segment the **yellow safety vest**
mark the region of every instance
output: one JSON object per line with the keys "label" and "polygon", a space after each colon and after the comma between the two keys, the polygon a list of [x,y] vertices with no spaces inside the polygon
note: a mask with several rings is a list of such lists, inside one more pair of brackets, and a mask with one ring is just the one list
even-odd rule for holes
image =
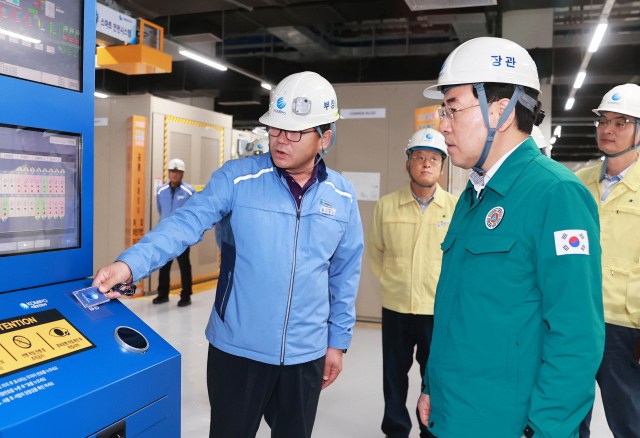
{"label": "yellow safety vest", "polygon": [[376,205],[368,234],[368,254],[374,274],[380,279],[382,295],[382,307],[401,313],[423,314],[432,315],[434,311],[434,300],[442,262],[441,244],[445,237],[458,199],[440,187],[436,190],[435,197],[423,214],[411,191],[410,183],[403,188],[382,198]]}
{"label": "yellow safety vest", "polygon": [[605,321],[611,324],[640,329],[640,166],[636,162],[622,180],[615,185],[604,203],[601,203],[602,185],[599,181],[602,164],[597,166],[581,170],[575,174],[589,190],[598,204],[601,232],[603,293]]}

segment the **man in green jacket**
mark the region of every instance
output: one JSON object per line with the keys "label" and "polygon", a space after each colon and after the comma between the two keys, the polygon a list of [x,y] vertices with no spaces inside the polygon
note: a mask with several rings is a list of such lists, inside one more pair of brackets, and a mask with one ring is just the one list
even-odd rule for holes
{"label": "man in green jacket", "polygon": [[[436,297],[431,353],[424,379],[426,388],[419,402],[421,420],[437,438],[564,438],[577,437],[578,428],[591,406],[595,389],[593,380],[602,358],[604,334],[598,212],[592,196],[574,175],[564,167],[541,154],[530,134],[539,114],[539,82],[536,66],[527,51],[513,42],[498,38],[478,38],[464,43],[450,54],[442,68],[437,87],[444,95],[441,126],[452,162],[457,166],[472,170],[466,190],[461,195],[442,246],[443,262]],[[425,90],[428,98],[435,91]]]}

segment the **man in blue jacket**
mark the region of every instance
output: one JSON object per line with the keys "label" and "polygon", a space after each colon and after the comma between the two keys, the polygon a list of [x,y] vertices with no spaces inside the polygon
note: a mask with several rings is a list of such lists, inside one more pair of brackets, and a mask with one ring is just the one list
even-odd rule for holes
{"label": "man in blue jacket", "polygon": [[[164,184],[158,189],[157,196],[157,207],[160,214],[160,220],[169,216],[174,210],[183,206],[191,196],[195,193],[195,189],[182,181],[184,173],[186,169],[185,163],[180,159],[176,158],[169,161],[168,168],[169,183]],[[182,285],[181,298],[178,303],[178,307],[184,307],[191,304],[192,284],[192,277],[190,260],[189,256],[191,248],[187,248],[177,259],[180,268]],[[160,269],[159,274],[158,296],[153,301],[154,305],[169,302],[170,273],[171,271],[172,259]]]}
{"label": "man in blue jacket", "polygon": [[270,127],[270,153],[231,161],[213,174],[205,189],[160,223],[138,243],[123,253],[116,262],[98,271],[94,283],[112,299],[120,295],[110,290],[115,284],[144,278],[202,238],[204,232],[220,221],[222,229],[221,267],[214,308],[205,333],[210,344],[207,381],[211,406],[211,437],[221,438],[254,437],[264,416],[275,438],[311,437],[320,392],[334,381],[342,369],[342,356],[350,344],[355,317],[355,301],[359,282],[363,247],[363,231],[354,189],[351,183],[339,174],[326,168],[322,158],[335,142],[335,122],[339,117],[336,94],[330,83],[316,73],[304,72],[286,77],[272,92],[269,110],[259,121]]}

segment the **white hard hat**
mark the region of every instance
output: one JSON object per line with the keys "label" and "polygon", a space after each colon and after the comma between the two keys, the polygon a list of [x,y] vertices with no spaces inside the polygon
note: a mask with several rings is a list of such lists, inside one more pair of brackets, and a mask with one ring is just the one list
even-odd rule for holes
{"label": "white hard hat", "polygon": [[536,144],[540,149],[544,148],[549,147],[549,143],[546,139],[540,128],[538,126],[534,126],[532,130],[531,137],[532,137]]}
{"label": "white hard hat", "polygon": [[175,158],[169,161],[167,168],[169,170],[174,170],[183,171],[183,173],[186,169],[185,164],[181,159]]}
{"label": "white hard hat", "polygon": [[614,112],[630,116],[640,118],[640,86],[633,84],[623,84],[615,87],[605,94],[598,108],[591,111],[600,116],[601,112],[608,111]]}
{"label": "white hard hat", "polygon": [[312,72],[303,72],[291,75],[282,80],[271,93],[268,113],[267,111],[258,121],[268,126],[289,131],[300,131],[326,124],[332,123],[339,119],[338,103],[335,91],[331,84],[319,74]]}
{"label": "white hard hat", "polygon": [[[442,99],[447,88],[468,84],[473,85],[478,95],[479,104],[488,133],[482,153],[477,163],[472,167],[474,171],[482,174],[486,172],[483,166],[488,156],[497,131],[503,125],[514,110],[518,102],[538,117],[540,103],[524,91],[524,86],[540,92],[540,85],[536,65],[526,49],[511,41],[502,38],[482,37],[467,41],[455,49],[447,58],[441,69],[437,84],[424,90],[424,96],[429,98]],[[495,127],[490,126],[489,119],[488,102],[484,87],[485,83],[501,83],[514,85],[514,92],[509,103],[501,115]]]}
{"label": "white hard hat", "polygon": [[[609,111],[619,113],[636,118],[635,123],[635,133],[630,147],[618,153],[612,154],[600,150],[606,156],[602,167],[599,182],[603,181],[605,177],[605,173],[608,163],[608,159],[617,157],[639,148],[640,142],[636,143],[636,139],[640,130],[640,86],[633,84],[623,84],[615,87],[605,94],[598,108],[591,111],[600,116],[602,112]],[[596,141],[598,137],[598,132],[596,127]]]}
{"label": "white hard hat", "polygon": [[410,158],[412,150],[424,149],[433,150],[442,154],[446,159],[448,156],[448,152],[444,136],[436,130],[432,128],[428,128],[424,129],[421,129],[415,132],[412,136],[407,147],[405,149],[406,156]]}
{"label": "white hard hat", "polygon": [[[540,84],[536,65],[527,50],[516,43],[506,39],[491,37],[481,37],[467,41],[456,48],[447,58],[441,68],[438,79],[438,83],[425,89],[424,96],[430,98],[439,99],[443,98],[442,90],[448,86],[492,82],[525,86],[540,91]],[[435,87],[438,90],[430,90]]]}
{"label": "white hard hat", "polygon": [[249,143],[245,147],[245,151],[244,155],[257,155],[265,153],[269,151],[269,143],[268,138],[258,138]]}

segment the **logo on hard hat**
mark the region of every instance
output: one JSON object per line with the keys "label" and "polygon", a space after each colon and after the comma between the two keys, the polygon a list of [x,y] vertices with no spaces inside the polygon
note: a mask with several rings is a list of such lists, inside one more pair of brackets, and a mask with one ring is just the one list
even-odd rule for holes
{"label": "logo on hard hat", "polygon": [[280,110],[281,109],[285,108],[286,104],[283,97],[280,97],[277,101],[277,106]]}
{"label": "logo on hard hat", "polygon": [[439,76],[442,76],[443,75],[443,71],[446,64],[446,59],[445,61],[442,65],[441,69],[440,70]]}
{"label": "logo on hard hat", "polygon": [[427,133],[426,135],[426,139],[430,140],[433,139],[433,135],[431,133]]}
{"label": "logo on hard hat", "polygon": [[621,99],[622,95],[621,97],[620,94],[617,93],[613,95],[612,98],[613,101],[617,101]]}

